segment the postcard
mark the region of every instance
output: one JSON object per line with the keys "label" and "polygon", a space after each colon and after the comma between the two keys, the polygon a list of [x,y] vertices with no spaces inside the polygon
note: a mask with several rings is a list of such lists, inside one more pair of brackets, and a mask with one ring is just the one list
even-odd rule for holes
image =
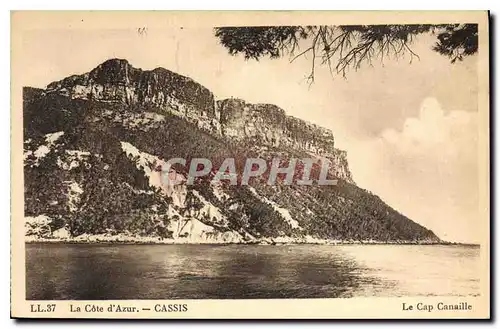
{"label": "postcard", "polygon": [[484,319],[490,318],[489,12],[485,11],[343,11],[209,12],[155,11],[15,11],[11,13],[12,116],[11,317],[18,318],[231,319]]}

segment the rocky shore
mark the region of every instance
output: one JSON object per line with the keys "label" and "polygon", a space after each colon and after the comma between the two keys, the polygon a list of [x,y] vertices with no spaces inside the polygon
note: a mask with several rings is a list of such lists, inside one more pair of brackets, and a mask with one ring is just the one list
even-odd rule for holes
{"label": "rocky shore", "polygon": [[25,238],[25,243],[64,243],[87,244],[163,244],[167,245],[174,244],[201,244],[224,245],[230,244],[259,245],[293,245],[300,244],[323,245],[455,245],[460,243],[447,242],[443,241],[439,242],[429,241],[382,241],[368,240],[364,241],[348,240],[334,240],[320,239],[308,236],[299,238],[282,237],[272,238],[264,238],[246,241],[233,241],[222,239],[192,239],[187,237],[183,238],[172,238],[150,237],[121,234],[112,235],[110,234],[104,234],[92,235],[84,234],[76,237],[41,237],[30,235]]}

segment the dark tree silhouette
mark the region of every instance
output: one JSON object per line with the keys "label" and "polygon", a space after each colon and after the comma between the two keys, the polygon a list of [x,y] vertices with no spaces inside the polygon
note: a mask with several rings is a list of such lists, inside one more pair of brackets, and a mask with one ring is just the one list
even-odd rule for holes
{"label": "dark tree silhouette", "polygon": [[311,71],[307,80],[314,82],[316,64],[327,65],[332,73],[341,74],[345,77],[348,70],[353,69],[357,70],[364,61],[371,65],[373,58],[383,61],[385,57],[399,58],[408,55],[410,62],[419,56],[410,48],[416,36],[426,33],[431,33],[437,37],[437,42],[431,47],[434,51],[449,57],[452,63],[463,60],[464,56],[474,55],[478,49],[478,29],[477,24],[442,24],[440,25],[360,25],[338,26],[287,26],[265,27],[221,27],[215,28],[215,35],[223,46],[227,48],[231,55],[243,54],[246,59],[259,59],[263,57],[278,58],[288,55],[291,62],[298,58],[307,54],[311,54]]}

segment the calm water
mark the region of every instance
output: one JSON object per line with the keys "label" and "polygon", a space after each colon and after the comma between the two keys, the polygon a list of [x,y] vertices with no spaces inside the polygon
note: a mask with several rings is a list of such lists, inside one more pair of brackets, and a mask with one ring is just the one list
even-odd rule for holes
{"label": "calm water", "polygon": [[461,246],[394,246],[372,245],[326,246],[305,245],[285,246],[230,245],[224,246],[202,245],[99,245],[55,244],[26,244],[27,299],[146,299],[205,298],[209,299],[232,298],[300,298],[378,296],[479,295],[479,247]]}

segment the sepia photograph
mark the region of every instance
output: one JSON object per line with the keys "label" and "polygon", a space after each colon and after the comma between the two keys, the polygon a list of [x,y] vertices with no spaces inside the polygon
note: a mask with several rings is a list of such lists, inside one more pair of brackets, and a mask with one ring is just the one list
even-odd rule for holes
{"label": "sepia photograph", "polygon": [[[264,12],[17,12],[12,12],[12,263],[13,316],[27,317],[134,317],[337,318],[489,318],[490,280],[488,12]],[[374,313],[383,303],[390,303],[384,312]],[[273,315],[265,312],[270,306],[281,310]],[[352,311],[334,310],[356,304]]]}

